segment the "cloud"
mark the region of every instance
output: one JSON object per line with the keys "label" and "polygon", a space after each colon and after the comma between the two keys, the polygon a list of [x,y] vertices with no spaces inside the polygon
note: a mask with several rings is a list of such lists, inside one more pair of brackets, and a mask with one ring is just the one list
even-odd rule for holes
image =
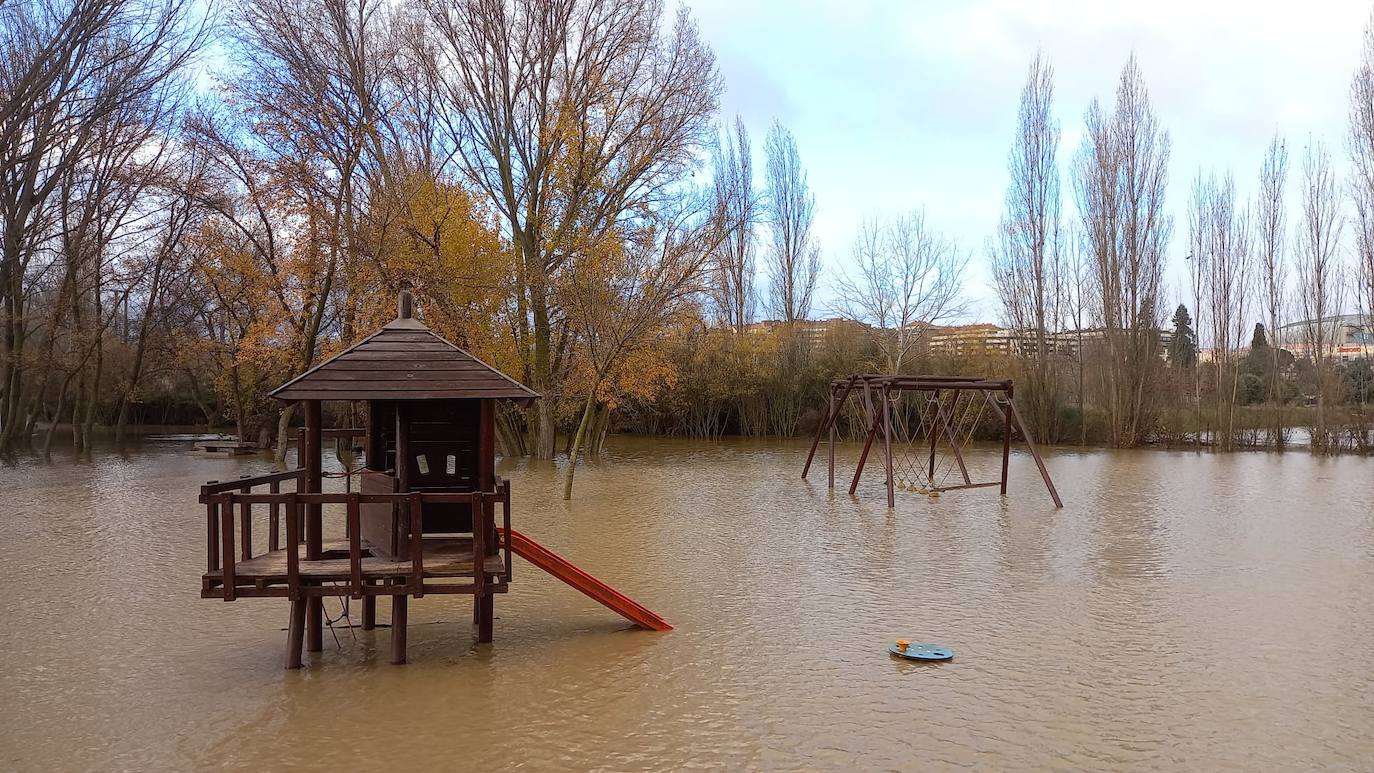
{"label": "cloud", "polygon": [[[1365,0],[1313,3],[1303,5],[1175,0],[1129,3],[1035,0],[947,2],[696,0],[688,3],[719,58],[728,86],[724,110],[740,113],[760,136],[775,116],[795,132],[818,199],[818,229],[829,268],[846,265],[850,242],[864,214],[926,207],[930,221],[974,253],[975,275],[969,293],[984,301],[988,295],[982,245],[997,223],[1006,184],[1006,163],[1025,66],[1042,47],[1056,68],[1056,104],[1064,135],[1059,159],[1065,164],[1078,146],[1083,111],[1094,96],[1110,104],[1122,64],[1133,51],[1138,57],[1159,117],[1174,141],[1167,206],[1176,220],[1173,275],[1181,275],[1188,186],[1200,167],[1234,170],[1241,195],[1249,195],[1268,139],[1277,131],[1288,137],[1296,161],[1309,135],[1326,139],[1342,164],[1348,84],[1357,61],[1371,7]],[[1066,212],[1073,188],[1065,180]]]}

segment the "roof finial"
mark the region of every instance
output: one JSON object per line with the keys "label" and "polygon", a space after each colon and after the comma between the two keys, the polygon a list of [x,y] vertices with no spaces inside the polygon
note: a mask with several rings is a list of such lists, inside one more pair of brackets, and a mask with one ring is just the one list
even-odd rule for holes
{"label": "roof finial", "polygon": [[398,319],[411,319],[414,315],[414,302],[412,292],[406,288],[400,291],[398,298]]}

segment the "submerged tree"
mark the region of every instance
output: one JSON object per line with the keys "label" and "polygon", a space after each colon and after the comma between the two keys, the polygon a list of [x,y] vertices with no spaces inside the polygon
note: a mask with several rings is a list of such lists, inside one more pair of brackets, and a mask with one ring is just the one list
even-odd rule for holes
{"label": "submerged tree", "polygon": [[578,335],[579,348],[586,376],[583,410],[573,439],[564,476],[563,499],[571,499],[575,469],[599,406],[608,401],[607,389],[614,380],[645,380],[648,361],[655,359],[655,339],[676,318],[690,311],[690,298],[700,292],[710,256],[726,236],[715,218],[704,216],[686,199],[677,206],[659,211],[617,238],[583,254],[576,269],[567,273],[562,294],[572,324]]}
{"label": "submerged tree", "polygon": [[1075,188],[1087,244],[1094,289],[1092,312],[1103,329],[1106,360],[1103,371],[1110,440],[1114,446],[1135,446],[1148,430],[1154,413],[1160,298],[1164,251],[1172,226],[1163,206],[1170,149],[1169,134],[1160,127],[1134,56],[1123,67],[1113,111],[1108,114],[1095,99],[1086,113],[1086,134],[1074,166]]}
{"label": "submerged tree", "polygon": [[1053,117],[1053,68],[1040,52],[1031,63],[1020,103],[1017,133],[1008,161],[1010,177],[998,238],[991,245],[993,276],[1002,311],[1010,327],[1031,344],[1022,348],[1031,365],[1027,393],[1031,423],[1038,436],[1052,442],[1059,437],[1058,421],[1061,396],[1056,373],[1051,364],[1050,336],[1058,323],[1063,290],[1063,270],[1060,264],[1060,183],[1057,154],[1061,130]]}
{"label": "submerged tree", "polygon": [[[1284,258],[1286,219],[1284,200],[1288,163],[1286,143],[1277,134],[1270,142],[1260,173],[1260,186],[1256,209],[1256,243],[1259,265],[1259,282],[1263,305],[1270,333],[1277,336],[1285,315],[1287,299],[1287,262]],[[1269,351],[1270,359],[1268,394],[1273,403],[1273,442],[1281,448],[1285,438],[1283,421],[1281,379],[1279,356],[1283,342],[1275,339]]]}
{"label": "submerged tree", "polygon": [[1202,277],[1200,285],[1204,289],[1211,328],[1212,362],[1216,372],[1217,426],[1221,424],[1220,412],[1225,409],[1225,432],[1221,433],[1221,446],[1228,449],[1233,441],[1234,409],[1239,387],[1238,351],[1244,342],[1251,291],[1252,267],[1248,218],[1237,206],[1234,181],[1229,173],[1220,179],[1214,174],[1204,177],[1199,173],[1190,204],[1190,226],[1196,270]]}
{"label": "submerged tree", "polygon": [[1332,317],[1339,311],[1342,282],[1342,272],[1338,257],[1338,248],[1343,222],[1340,212],[1341,203],[1327,147],[1319,141],[1307,146],[1303,166],[1302,217],[1296,240],[1298,292],[1298,306],[1304,316],[1303,333],[1315,370],[1317,415],[1311,443],[1314,451],[1325,453],[1330,446],[1326,420],[1328,394],[1332,388],[1331,355],[1337,325]]}
{"label": "submerged tree", "polygon": [[[98,358],[102,332],[112,323],[111,306],[99,307],[103,301],[127,299],[127,287],[114,291],[105,283],[115,263],[101,238],[81,242],[81,254],[70,253],[74,225],[90,226],[94,217],[112,227],[111,212],[143,215],[128,208],[142,202],[129,199],[129,184],[146,177],[146,158],[137,151],[146,139],[151,156],[168,130],[166,117],[178,109],[183,94],[179,77],[205,39],[205,15],[187,0],[10,0],[0,3],[0,201],[0,453],[8,452],[22,438],[28,437],[43,410],[49,358],[35,355],[30,345],[59,334],[50,317],[32,306],[54,274],[76,281],[54,305],[85,312],[75,347]],[[98,366],[93,366],[84,393],[87,400],[103,380]],[[100,204],[85,197],[98,177]],[[89,428],[94,416],[84,411],[77,423]],[[71,258],[83,265],[71,273],[65,263]],[[85,363],[73,371],[85,379]]]}

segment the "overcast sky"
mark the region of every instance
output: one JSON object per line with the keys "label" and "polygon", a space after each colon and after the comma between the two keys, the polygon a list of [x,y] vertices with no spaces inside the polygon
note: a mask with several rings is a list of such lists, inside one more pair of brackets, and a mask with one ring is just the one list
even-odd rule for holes
{"label": "overcast sky", "polygon": [[[703,34],[714,49],[727,90],[722,101],[722,119],[742,115],[754,142],[756,175],[762,167],[763,135],[776,117],[794,132],[817,199],[817,229],[828,274],[847,263],[854,234],[864,215],[924,207],[930,222],[972,255],[968,292],[977,301],[973,318],[996,320],[986,268],[985,241],[996,227],[1007,182],[1006,161],[1027,66],[1038,47],[1047,53],[1055,69],[1055,106],[1062,128],[1061,167],[1079,145],[1084,110],[1095,95],[1110,105],[1122,64],[1135,51],[1157,112],[1173,143],[1167,208],[1176,222],[1170,257],[1170,305],[1183,281],[1188,190],[1200,167],[1234,171],[1240,194],[1250,196],[1268,140],[1277,130],[1290,145],[1290,191],[1295,189],[1304,146],[1312,139],[1326,140],[1342,174],[1347,167],[1345,141],[1348,89],[1372,3],[1318,0],[1300,3],[1155,0],[1127,3],[1062,0],[981,0],[977,2],[883,2],[875,0],[687,0]],[[1072,213],[1072,187],[1064,180],[1065,213]]]}

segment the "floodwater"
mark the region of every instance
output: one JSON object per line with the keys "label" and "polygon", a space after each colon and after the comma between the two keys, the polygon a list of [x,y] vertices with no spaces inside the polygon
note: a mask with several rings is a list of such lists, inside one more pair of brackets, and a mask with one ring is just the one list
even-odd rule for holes
{"label": "floodwater", "polygon": [[[504,462],[515,495],[515,526],[674,622],[673,633],[641,631],[518,559],[510,595],[497,597],[496,643],[475,645],[468,599],[432,596],[411,603],[410,665],[387,664],[388,632],[340,630],[298,673],[282,670],[287,604],[280,599],[200,600],[205,518],[195,499],[198,483],[269,469],[266,460],[196,458],[185,445],[148,445],[131,455],[0,468],[0,770],[284,768],[501,770],[798,769],[1253,770],[1374,768],[1374,462],[1352,457],[1319,460],[1302,453],[1056,452],[1047,459],[1067,506],[1056,512],[1025,455],[1012,458],[1012,496],[985,489],[948,493],[938,500],[900,491],[896,511],[887,511],[876,467],[857,498],[826,492],[823,463],[809,484],[797,479],[806,448],[799,443],[694,442],[612,438],[608,460],[579,467],[575,502],[561,503],[553,467]],[[957,653],[949,664],[919,665],[890,659],[885,646],[898,637],[944,644]],[[973,451],[974,476],[995,475],[998,448]],[[855,449],[844,448],[838,468],[847,480]]]}

